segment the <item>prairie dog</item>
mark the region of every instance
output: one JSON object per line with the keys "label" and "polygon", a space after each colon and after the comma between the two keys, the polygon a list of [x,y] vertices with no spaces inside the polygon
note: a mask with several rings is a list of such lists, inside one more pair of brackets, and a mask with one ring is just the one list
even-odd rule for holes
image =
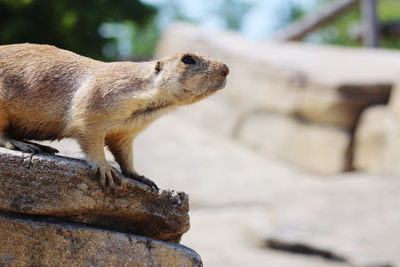
{"label": "prairie dog", "polygon": [[195,53],[178,54],[160,60],[136,63],[132,62],[118,62],[106,63],[81,56],[71,52],[47,45],[26,44],[0,45],[0,146],[32,153],[44,152],[53,154],[59,152],[53,148],[29,142],[28,140],[58,140],[69,137],[77,140],[92,170],[98,177],[100,185],[113,187],[121,182],[118,172],[106,161],[104,147],[107,146],[114,156],[120,167],[123,175],[144,183],[154,189],[158,189],[155,183],[134,171],[132,140],[153,121],[162,115],[180,106],[197,102],[224,87],[229,70],[225,64]]}

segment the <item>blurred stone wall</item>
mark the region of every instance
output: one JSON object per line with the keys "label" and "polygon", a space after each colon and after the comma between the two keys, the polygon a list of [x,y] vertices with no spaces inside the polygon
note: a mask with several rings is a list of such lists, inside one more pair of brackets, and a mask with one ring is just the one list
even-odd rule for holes
{"label": "blurred stone wall", "polygon": [[[367,151],[361,141],[368,142],[368,137],[362,137],[367,118],[360,121],[371,106],[388,104],[394,83],[400,73],[400,52],[312,45],[300,43],[278,43],[247,40],[238,34],[231,32],[215,32],[187,23],[175,23],[165,32],[156,52],[157,58],[175,53],[188,51],[195,52],[221,60],[231,68],[227,87],[216,95],[196,105],[196,112],[180,112],[178,116],[195,121],[213,130],[235,138],[267,155],[274,155],[314,172],[330,174],[357,169],[368,170],[377,169],[377,160],[370,157],[378,157],[379,153]],[[398,103],[396,93],[399,89],[395,86],[387,113],[394,112]],[[369,149],[382,149],[384,144],[372,144]],[[385,123],[384,119],[378,123]],[[374,167],[370,166],[372,160]]]}

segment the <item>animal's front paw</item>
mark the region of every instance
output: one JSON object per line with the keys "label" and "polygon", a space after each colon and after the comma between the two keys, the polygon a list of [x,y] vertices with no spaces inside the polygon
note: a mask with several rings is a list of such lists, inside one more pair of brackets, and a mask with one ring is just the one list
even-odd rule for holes
{"label": "animal's front paw", "polygon": [[159,190],[158,186],[151,180],[146,177],[142,175],[132,178],[134,179],[149,186],[152,190],[154,190],[158,192]]}
{"label": "animal's front paw", "polygon": [[124,173],[125,176],[131,178],[148,186],[153,190],[157,192],[159,191],[159,189],[157,185],[151,180],[146,177],[145,176],[134,173],[127,173],[129,174]]}
{"label": "animal's front paw", "polygon": [[99,165],[94,167],[94,172],[96,173],[99,183],[103,188],[107,186],[113,188],[115,188],[115,184],[120,185],[121,185],[121,178],[118,172],[111,166],[110,165],[106,166],[101,166]]}

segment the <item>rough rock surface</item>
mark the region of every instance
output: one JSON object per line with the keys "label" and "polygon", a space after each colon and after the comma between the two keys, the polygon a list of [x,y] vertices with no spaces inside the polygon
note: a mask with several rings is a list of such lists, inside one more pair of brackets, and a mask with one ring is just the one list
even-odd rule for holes
{"label": "rough rock surface", "polygon": [[9,266],[127,266],[150,267],[154,266],[173,267],[177,266],[186,267],[202,267],[200,256],[193,251],[183,246],[129,234],[120,233],[92,228],[85,226],[54,223],[23,219],[5,215],[0,215],[0,266]]}
{"label": "rough rock surface", "polygon": [[[162,118],[149,127],[144,134],[139,136],[135,143],[135,165],[140,173],[152,178],[162,187],[168,187],[183,189],[190,195],[191,209],[191,231],[182,236],[182,244],[194,249],[201,255],[205,266],[214,267],[224,266],[239,267],[245,266],[328,267],[371,266],[400,265],[399,239],[400,180],[395,178],[357,173],[324,176],[312,175],[272,157],[258,155],[247,146],[201,127],[196,123],[183,120],[180,114],[172,114]],[[270,237],[292,245],[299,243],[317,249],[324,250],[345,258],[347,262],[327,260],[318,255],[293,253],[283,250],[274,250],[265,245]],[[76,143],[66,140],[54,145],[64,153],[74,155],[79,149]]]}
{"label": "rough rock surface", "polygon": [[297,120],[289,117],[274,113],[266,112],[261,112],[249,117],[238,130],[237,137],[241,140],[260,151],[277,155],[282,158],[307,169],[316,171],[328,174],[342,172],[349,168],[348,153],[351,137],[349,132],[340,128]]}
{"label": "rough rock surface", "polygon": [[400,117],[396,116],[392,110],[386,106],[377,106],[366,109],[362,114],[355,134],[354,157],[354,167],[359,170],[384,173],[389,174],[400,174],[400,167],[399,163],[400,153]]}
{"label": "rough rock surface", "polygon": [[72,222],[78,222],[115,230],[131,233],[168,241],[177,242],[183,234],[189,229],[188,198],[186,194],[173,191],[162,191],[157,194],[144,185],[127,178],[122,178],[122,186],[116,188],[114,192],[110,189],[103,190],[90,174],[87,164],[81,160],[56,156],[32,155],[0,148],[0,211],[8,213],[17,213],[44,216],[61,219]]}

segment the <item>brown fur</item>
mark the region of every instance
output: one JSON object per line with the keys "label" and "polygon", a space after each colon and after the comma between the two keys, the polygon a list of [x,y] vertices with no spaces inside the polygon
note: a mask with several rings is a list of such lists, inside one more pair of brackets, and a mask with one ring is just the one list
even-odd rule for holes
{"label": "brown fur", "polygon": [[[119,176],[105,159],[104,146],[108,146],[121,168],[123,174],[156,187],[150,180],[137,174],[134,169],[132,145],[134,137],[146,128],[155,119],[179,106],[196,102],[224,87],[229,70],[225,64],[191,53],[175,55],[158,61],[136,63],[130,62],[120,62],[106,63],[94,60],[49,45],[18,44],[0,46],[0,145],[12,149],[17,149],[27,152],[37,152],[42,151],[54,153],[54,149],[34,144],[23,140],[59,140],[67,137],[76,138],[88,159],[89,164],[98,175],[102,186],[107,182],[110,186],[120,182]],[[195,64],[187,64],[182,60],[186,55],[195,60]]]}

